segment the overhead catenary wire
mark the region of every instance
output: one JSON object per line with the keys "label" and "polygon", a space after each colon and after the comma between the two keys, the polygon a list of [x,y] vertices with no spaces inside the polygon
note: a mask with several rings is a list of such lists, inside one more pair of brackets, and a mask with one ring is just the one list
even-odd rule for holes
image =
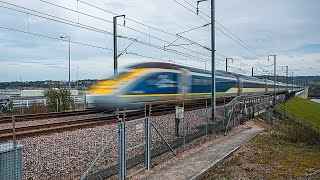
{"label": "overhead catenary wire", "polygon": [[[174,36],[174,34],[168,33],[164,31],[157,28],[152,27],[148,25],[142,23],[129,18],[126,18],[126,20],[130,20],[137,23],[148,27],[167,34]],[[80,0],[78,1],[87,5],[98,9],[112,14],[115,15],[117,14],[105,9],[103,9],[99,7],[93,5],[83,1]],[[197,29],[201,27],[204,27],[210,24],[207,20],[208,23],[199,27],[191,29],[191,30],[184,31],[183,33],[186,32],[188,32],[192,30]],[[46,1],[42,0],[40,0],[40,1],[56,6],[63,8],[66,8]],[[132,41],[132,38],[124,37],[120,36],[120,38],[131,39]],[[141,33],[148,36],[150,35],[143,32],[139,31]],[[178,45],[174,45],[181,47],[181,45],[190,45],[188,44],[182,44]],[[172,51],[176,52],[176,50],[168,49],[165,50]],[[223,34],[224,32],[218,28]],[[145,44],[145,42],[141,42],[139,43]],[[204,61],[208,61],[209,63],[209,60],[206,60],[202,59]],[[73,10],[68,8],[67,8],[68,10]],[[178,35],[182,33],[179,33],[175,35]],[[179,36],[179,37],[183,38],[185,37]],[[96,18],[95,16],[92,17]],[[190,44],[194,44],[194,41],[193,43]],[[80,12],[81,13],[83,14],[84,13]],[[131,28],[130,28],[128,29],[133,29]],[[194,57],[193,57],[191,58],[196,58]],[[228,36],[227,33],[226,35]],[[231,36],[230,38],[232,38]],[[169,43],[168,41],[167,43]],[[250,50],[249,48],[248,50]],[[78,12],[79,14],[79,11]]]}
{"label": "overhead catenary wire", "polygon": [[[77,13],[81,13],[79,14],[86,16],[103,21],[110,23],[114,23],[112,21],[102,18],[85,13],[84,13],[80,11],[76,11],[72,9],[66,7],[53,3],[44,0],[40,0],[41,2],[49,4],[53,6],[54,6],[70,11]],[[158,37],[152,36],[150,34],[146,33],[143,32],[134,28],[129,27],[122,24],[116,24],[118,25],[131,30],[142,34],[155,39],[166,43],[170,43],[171,42],[162,39]],[[180,46],[180,48],[190,51],[194,53],[200,54],[206,56],[210,57],[209,56],[205,54],[197,52],[191,49],[183,47]],[[185,39],[187,41],[192,42],[196,45],[200,46],[208,50],[208,48],[193,41],[186,39],[188,38],[182,37],[182,39]],[[127,20],[127,17],[126,18]]]}
{"label": "overhead catenary wire", "polygon": [[201,28],[206,27],[211,24],[209,23],[203,25],[187,30],[184,31],[176,34],[178,35],[189,32],[196,30]]}
{"label": "overhead catenary wire", "polygon": [[[161,29],[157,28],[154,27],[138,21],[133,19],[129,17],[126,17],[126,20],[128,20],[140,25],[144,26],[149,28],[171,36],[178,37],[178,35],[176,34],[171,33]],[[118,14],[105,9],[94,5],[84,1],[80,0],[77,1],[86,5],[97,9],[114,15],[118,15]],[[210,48],[200,44],[185,37],[181,36],[181,38],[185,40],[198,46],[211,51],[211,49]]]}
{"label": "overhead catenary wire", "polygon": [[[113,33],[100,29],[96,28],[86,25],[69,20],[51,15],[37,11],[26,8],[16,5],[2,1],[0,1],[0,2],[14,6],[23,9],[33,12],[38,13],[36,14],[11,8],[9,7],[2,6],[0,7],[8,9],[22,13],[27,13],[31,15],[49,20],[65,24],[93,31],[100,33],[111,35],[113,35]],[[185,53],[180,52],[175,50],[168,49],[165,51],[172,53],[186,57],[191,58],[193,58],[191,60],[209,61],[209,60],[201,58]],[[164,51],[163,47],[161,46],[142,41],[136,40],[134,40],[138,43],[158,49]],[[132,40],[134,39],[128,37],[119,35],[118,37],[125,39]],[[47,16],[52,17],[50,18],[39,15],[38,14],[46,15]],[[68,21],[66,22],[64,22],[60,20]],[[57,19],[52,19],[55,18]],[[164,41],[167,42],[169,41]]]}
{"label": "overhead catenary wire", "polygon": [[[230,39],[237,43],[238,44],[252,53],[259,57],[263,57],[263,56],[255,52],[255,51],[244,45],[234,38],[229,35],[219,28],[217,27],[214,28],[216,29],[220,32],[226,36]],[[195,12],[181,3],[176,0],[172,0],[174,1],[178,4],[180,5],[191,12],[195,14],[205,21],[205,22],[210,23],[209,21],[202,16],[196,14],[196,12]]]}
{"label": "overhead catenary wire", "polygon": [[[45,38],[50,39],[52,39],[62,41],[68,41],[68,40],[60,38],[61,37],[55,37],[41,34],[37,33],[30,32],[16,29],[2,26],[0,26],[0,29],[5,29],[5,30],[17,32],[31,35]],[[89,44],[85,43],[72,40],[70,40],[70,43],[81,45],[94,48],[102,49],[106,50],[113,51],[113,49],[110,49],[105,47]]]}
{"label": "overhead catenary wire", "polygon": [[[220,26],[226,31],[236,38],[238,40],[241,42],[250,49],[251,49],[256,52],[254,53],[260,57],[264,58],[264,56],[260,54],[255,50],[252,48],[245,42],[229,30],[226,27],[216,20],[214,20],[216,24],[217,23]],[[189,5],[195,9],[196,9],[196,6],[193,5],[186,0],[182,0],[185,2]],[[211,18],[211,17],[202,11],[198,9],[198,12],[202,13],[204,15],[209,18]],[[173,1],[177,2],[176,0]],[[202,19],[204,18],[202,17],[201,17]]]}
{"label": "overhead catenary wire", "polygon": [[[110,35],[113,35],[113,33],[93,27],[85,24],[81,24],[78,18],[78,22],[76,22],[66,19],[48,14],[23,7],[15,5],[16,6],[20,8],[23,8],[29,11],[30,11],[44,15],[49,17],[40,16],[37,14],[31,13],[26,11],[16,10],[29,15],[27,16],[32,15],[50,20],[57,22],[62,23],[80,28],[86,29],[88,30]],[[189,60],[195,60],[201,62],[209,62],[209,64],[211,60],[205,59],[190,55],[191,54],[186,54],[173,49],[168,49],[165,51],[172,53],[183,56],[189,58],[193,58]],[[109,49],[105,47],[93,45],[80,42],[73,41],[72,43],[93,47],[101,49],[106,49],[112,51],[114,50],[110,49]],[[159,49],[163,50],[162,46],[152,46],[155,44],[151,44],[143,41],[137,41],[138,43]],[[119,38],[123,38],[125,39],[132,40],[132,38],[120,35]],[[185,50],[190,50],[188,51],[199,53],[190,49],[186,48]],[[14,6],[14,4],[9,3],[2,1],[0,1],[0,2],[9,4]],[[150,34],[146,34],[146,33],[140,31],[142,33],[144,33],[144,35],[146,35],[150,36]],[[50,36],[45,35],[41,35],[41,36],[46,37],[50,37]],[[51,37],[51,38],[53,38],[61,40],[60,38]],[[77,10],[76,13],[83,13]],[[177,37],[177,35],[173,34],[171,35]],[[153,30],[153,27],[146,25],[147,26],[152,28]],[[227,57],[227,56],[220,54],[222,56]],[[29,32],[26,32],[30,34],[30,30],[28,30]],[[187,44],[180,44],[181,46]],[[184,40],[186,39],[185,38],[181,36]],[[79,2],[84,2],[80,0],[79,0]],[[139,31],[135,29],[137,33]],[[9,7],[6,7],[2,6],[2,7],[7,8]],[[17,30],[16,32],[20,31],[21,30]],[[34,35],[36,33],[31,33],[32,34]],[[24,30],[23,33],[26,33]],[[161,40],[166,41],[164,40],[160,38]],[[209,56],[205,54],[205,56]],[[9,27],[7,30],[10,29]],[[160,29],[157,30],[161,31]],[[219,59],[222,61],[224,60]],[[13,10],[13,8],[10,9]],[[52,18],[47,18],[50,17]],[[134,21],[136,20],[131,20]],[[1,27],[4,28],[6,27]],[[170,34],[172,33],[167,33]],[[155,39],[157,38],[156,36]],[[182,48],[184,47],[179,47]]]}
{"label": "overhead catenary wire", "polygon": [[[12,31],[25,34],[27,35],[31,35],[40,37],[50,39],[61,41],[69,41],[67,40],[56,37],[45,35],[37,33],[29,32],[12,28],[11,28],[0,26],[0,29],[9,30],[7,31]],[[184,64],[175,60],[170,59],[166,59],[155,57],[144,55],[134,52],[126,51],[125,54],[141,57],[147,58],[155,60],[159,60],[169,62],[176,63],[178,64],[191,66],[195,67],[195,66],[188,64]],[[109,49],[105,47],[88,44],[72,40],[70,40],[70,43],[81,45],[89,47],[101,49],[111,51],[109,52],[113,52],[113,49]],[[196,66],[199,67],[201,66]]]}

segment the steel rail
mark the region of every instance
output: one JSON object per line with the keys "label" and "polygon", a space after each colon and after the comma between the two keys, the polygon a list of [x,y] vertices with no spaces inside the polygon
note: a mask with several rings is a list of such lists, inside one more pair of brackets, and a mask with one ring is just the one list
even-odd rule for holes
{"label": "steel rail", "polygon": [[[15,116],[16,120],[16,122],[33,121],[33,120],[44,119],[55,118],[72,116],[83,115],[98,113],[104,112],[100,110],[90,109],[89,110],[85,110],[69,111],[59,112],[41,113],[33,114],[17,115]],[[2,116],[4,117],[0,117],[0,124],[9,123],[11,123],[12,119],[12,116]]]}

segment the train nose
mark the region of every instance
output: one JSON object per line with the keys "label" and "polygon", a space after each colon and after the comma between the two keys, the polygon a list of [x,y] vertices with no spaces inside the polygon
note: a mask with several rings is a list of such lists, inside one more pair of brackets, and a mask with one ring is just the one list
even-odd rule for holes
{"label": "train nose", "polygon": [[117,106],[119,106],[119,103],[113,95],[86,95],[86,100],[88,109],[89,108],[94,108],[101,109],[105,110],[116,109]]}
{"label": "train nose", "polygon": [[96,99],[95,95],[86,95],[85,97],[86,107],[89,108],[97,108],[95,103],[95,99]]}

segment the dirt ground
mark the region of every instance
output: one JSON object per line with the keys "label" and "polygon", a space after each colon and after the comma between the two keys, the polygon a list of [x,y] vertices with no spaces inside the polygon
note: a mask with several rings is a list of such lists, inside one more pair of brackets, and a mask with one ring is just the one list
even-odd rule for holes
{"label": "dirt ground", "polygon": [[218,166],[204,178],[205,180],[222,179],[320,179],[320,144],[311,146],[302,144],[295,144],[284,141],[280,137],[273,135],[276,133],[274,129],[260,121],[257,119],[254,123],[265,128],[267,130],[242,147],[231,156]]}

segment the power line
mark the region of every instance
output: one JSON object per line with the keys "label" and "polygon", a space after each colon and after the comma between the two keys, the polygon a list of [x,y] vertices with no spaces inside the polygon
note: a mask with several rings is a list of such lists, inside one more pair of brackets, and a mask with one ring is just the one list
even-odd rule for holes
{"label": "power line", "polygon": [[[225,27],[222,24],[215,20],[215,22],[219,25],[225,30],[234,36],[235,38],[232,37],[219,28],[217,27],[215,27],[217,30],[235,42],[252,53],[256,55],[256,56],[261,58],[265,58],[264,56],[258,53],[254,50],[247,44],[242,40],[239,38],[233,33]],[[172,0],[181,6],[188,10],[194,14],[195,14],[208,23],[210,22],[204,18],[205,17],[199,15],[192,10],[176,0]],[[197,8],[185,0],[182,1],[184,1],[188,4],[194,8]],[[201,11],[200,12],[210,18],[211,17]],[[239,40],[236,40],[237,39]],[[241,42],[243,43],[240,43]]]}
{"label": "power line", "polygon": [[[85,13],[78,11],[76,11],[72,9],[56,4],[44,0],[40,0],[40,1],[51,5],[54,6],[70,11],[77,13],[79,13],[86,16],[96,19],[111,23],[114,23],[110,21],[103,18],[102,18]],[[151,35],[138,30],[130,27],[129,26],[125,26],[121,24],[117,24],[120,26],[124,27],[142,34],[153,38],[166,43],[170,43],[170,42],[154,36],[151,36]],[[209,48],[206,47],[202,45],[188,39],[184,37],[181,37],[187,41],[194,43],[194,44],[204,48],[208,50]],[[200,53],[187,48],[183,47],[180,46],[180,48],[191,51],[195,53],[200,54],[206,56],[208,55],[201,53]],[[102,10],[101,8],[91,5],[91,6],[99,9]],[[177,37],[179,35],[173,35]],[[110,13],[110,11],[105,11],[108,12]],[[116,13],[111,13],[114,14]],[[152,26],[147,26],[150,27]],[[166,33],[169,34],[171,33]],[[82,0],[81,2],[83,2]],[[88,4],[87,2],[86,4]],[[154,27],[153,29],[155,29]],[[127,17],[126,18],[127,20]]]}
{"label": "power line", "polygon": [[[208,50],[211,51],[211,49],[210,48],[196,42],[182,36],[180,36],[177,34],[170,33],[168,32],[143,23],[133,19],[126,17],[126,20],[128,20],[138,24],[149,28],[160,32],[174,37],[180,37],[186,41],[191,42],[189,43],[193,43],[193,44]],[[88,6],[93,7],[100,10],[114,15],[118,15],[118,14],[105,9],[101,8],[89,3],[85,2],[81,0],[78,0],[78,2],[80,2]]]}
{"label": "power line", "polygon": [[[7,31],[12,31],[29,35],[37,36],[39,37],[51,39],[61,41],[69,41],[67,40],[51,36],[41,34],[37,33],[29,32],[15,29],[6,27],[0,26],[0,29],[9,30]],[[149,56],[139,54],[134,52],[130,52],[126,51],[125,54],[137,56],[151,59],[155,60],[159,60],[164,61],[178,63],[176,60],[166,59]],[[88,44],[76,41],[74,41],[70,40],[71,43],[85,46],[95,48],[107,50],[112,51],[114,50],[103,47],[89,44]],[[195,67],[195,66],[188,64],[184,64],[179,62],[179,64],[184,65],[192,66]]]}
{"label": "power line", "polygon": [[202,28],[207,26],[211,24],[209,23],[202,25],[188,30],[182,31],[184,32],[177,33],[177,35],[189,32]]}
{"label": "power line", "polygon": [[[66,19],[55,16],[45,13],[37,11],[23,7],[6,2],[2,1],[0,1],[0,2],[23,9],[33,12],[38,13],[38,14],[36,14],[11,8],[3,6],[1,6],[1,7],[29,15],[29,14],[38,17],[57,22],[81,28],[105,34],[112,35],[113,33],[93,27]],[[169,49],[168,49],[164,51],[166,51],[186,57],[191,58],[196,58],[202,62],[210,62],[210,60],[200,58],[184,53],[175,50]],[[61,40],[60,38],[57,38],[40,34],[17,30],[18,29],[12,29],[4,27],[1,27],[2,29],[11,30],[18,32],[27,33],[32,35],[36,35],[47,38]],[[162,50],[162,46],[160,46],[141,41],[134,39],[135,41],[141,44],[155,48]],[[112,49],[110,49],[103,47],[84,43],[73,41],[72,42],[72,43],[103,49],[109,50],[112,51]],[[124,36],[120,36],[118,37],[130,40],[133,40],[133,38],[128,37]],[[107,20],[93,16],[92,17],[96,18],[109,22],[112,22]],[[57,5],[58,6],[62,8],[67,8],[65,9],[70,10],[74,11],[74,10],[64,7]],[[39,13],[40,14],[51,17],[51,18],[46,17],[38,15]],[[148,36],[147,34],[138,30],[134,29],[135,30]],[[186,48],[187,50],[195,52],[195,51]],[[227,56],[217,53],[218,54],[222,56],[227,57]],[[209,23],[202,26],[201,27],[207,26]],[[164,40],[159,38],[161,40],[165,42],[169,42]],[[83,15],[87,15],[91,17],[91,15],[85,14]],[[77,13],[83,13],[78,11],[77,11]],[[177,36],[183,38],[185,38],[181,36]],[[224,61],[221,59],[217,59],[222,61]],[[196,52],[196,53],[201,54],[203,53],[200,53]],[[49,3],[53,5],[55,4],[51,3]],[[152,36],[152,37],[157,38],[157,37]],[[68,22],[63,22],[63,21],[67,21]],[[59,20],[64,20],[62,21]],[[195,29],[197,28],[192,28]],[[188,32],[190,31],[189,29]]]}
{"label": "power line", "polygon": [[[214,20],[216,24],[217,23],[219,25],[225,30],[241,42],[246,46],[256,52],[253,54],[257,54],[255,55],[259,54],[258,56],[262,57],[264,56],[258,53],[258,52],[252,48],[245,42],[229,30],[226,27],[216,20]],[[182,0],[191,6],[196,9],[196,7],[187,1],[186,0]],[[211,17],[202,11],[200,10],[197,11],[200,12],[206,16],[206,17],[211,18]],[[174,0],[175,2],[177,1],[175,0]]]}
{"label": "power line", "polygon": [[[37,33],[29,32],[16,29],[12,28],[4,27],[5,26],[0,26],[0,29],[3,29],[16,32],[27,34],[35,36],[39,36],[40,37],[51,39],[63,41],[69,41],[67,40],[56,37],[45,35]],[[112,51],[114,50],[111,49],[107,49],[109,48],[94,45],[90,44],[88,44],[76,41],[70,40],[70,42],[76,44],[85,46],[90,47],[101,49]]]}
{"label": "power line", "polygon": [[[260,56],[260,55],[247,47],[246,47],[242,44],[238,42],[233,38],[221,30],[222,29],[217,28],[217,29],[228,37],[236,42],[240,45],[258,56]],[[142,25],[156,30],[167,34],[173,36],[174,36],[174,34],[168,33],[164,31],[150,26],[134,20],[127,18],[125,18],[134,22]],[[117,14],[105,9],[103,9],[94,5],[88,3],[80,0],[78,1],[80,2],[87,5],[98,9],[109,13],[115,15]],[[189,30],[185,31],[181,33],[175,34],[177,35],[194,30],[199,28],[204,27],[210,24],[204,17],[203,19],[208,23],[199,27],[193,28]],[[248,46],[247,44],[235,35],[230,31],[227,29],[220,23],[216,21],[219,25],[230,33],[238,39],[244,43]],[[175,0],[173,0],[177,3],[188,9],[189,11],[193,11],[192,10],[188,8],[177,1]],[[149,35],[142,32],[139,32],[144,34],[145,35]],[[41,0],[41,1],[46,2],[46,1]],[[225,56],[225,57],[227,56],[223,55],[221,56]],[[192,4],[187,3],[190,5]],[[202,10],[201,12],[203,13]],[[205,12],[204,14],[206,15]],[[180,35],[179,38],[181,37]],[[52,4],[51,2],[50,4]],[[181,45],[183,45],[182,43]]]}
{"label": "power line", "polygon": [[[79,23],[78,25],[76,22],[72,21],[62,18],[54,16],[44,13],[26,8],[16,5],[2,1],[0,1],[0,2],[23,9],[33,12],[38,13],[36,14],[11,8],[3,6],[1,6],[1,7],[15,11],[22,13],[27,14],[27,13],[31,15],[49,20],[65,24],[77,27],[82,28],[100,33],[111,35],[113,35],[113,33],[103,30],[86,25]],[[165,51],[179,55],[189,58],[192,58],[192,60],[209,61],[209,60],[201,58],[185,53],[184,53],[174,50],[169,49],[165,50],[160,46],[142,41],[131,38],[124,36],[119,35],[118,37],[125,39],[131,40],[135,40],[138,43],[155,48],[160,50]],[[41,14],[51,17],[53,18],[51,18],[50,18],[39,15],[38,14]],[[195,51],[191,50],[192,51],[199,54],[206,55]],[[189,50],[189,49],[181,47],[179,48],[181,48]],[[68,22],[59,21],[62,20],[63,20]],[[167,42],[169,41],[162,40],[162,41]],[[57,20],[57,19],[60,19],[61,20]],[[56,19],[52,19],[55,18],[57,18]]]}

